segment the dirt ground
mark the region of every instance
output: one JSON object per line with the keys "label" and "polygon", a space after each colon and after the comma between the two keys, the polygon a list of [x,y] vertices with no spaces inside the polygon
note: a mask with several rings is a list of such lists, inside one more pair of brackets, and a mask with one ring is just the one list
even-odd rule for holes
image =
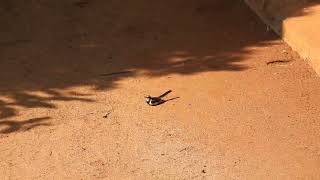
{"label": "dirt ground", "polygon": [[[0,7],[0,179],[210,179],[320,179],[320,120],[320,79],[307,63],[303,60],[272,32],[266,31],[266,27],[241,1],[227,0],[172,0],[168,1],[126,0],[91,1],[15,0],[2,0]],[[156,107],[150,107],[144,101],[144,95],[158,95],[170,89],[174,91],[167,98],[181,97]]]}

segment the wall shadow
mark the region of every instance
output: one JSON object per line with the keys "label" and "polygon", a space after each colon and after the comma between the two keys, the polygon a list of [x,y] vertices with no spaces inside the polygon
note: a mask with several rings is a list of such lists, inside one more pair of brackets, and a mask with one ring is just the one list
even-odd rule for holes
{"label": "wall shadow", "polygon": [[[37,107],[48,108],[56,108],[54,102],[59,101],[76,101],[93,102],[89,97],[75,93],[65,94],[60,91],[70,87],[83,86],[92,87],[96,90],[107,90],[116,87],[116,82],[124,78],[139,76],[142,70],[146,76],[165,76],[171,74],[191,75],[197,73],[209,71],[242,71],[249,69],[243,61],[251,53],[246,48],[252,46],[264,46],[279,38],[275,34],[265,31],[265,27],[243,2],[231,0],[176,0],[151,2],[146,0],[131,1],[127,0],[120,1],[116,0],[101,1],[93,0],[89,1],[81,0],[58,1],[50,0],[39,1],[3,0],[0,4],[0,67],[0,123],[11,126],[3,133],[16,131],[33,120],[22,121],[19,125],[6,119],[17,117],[17,107],[33,108]],[[131,72],[109,78],[101,78],[101,74],[115,73],[125,71]],[[40,92],[45,95],[34,94]]]}
{"label": "wall shadow", "polygon": [[266,21],[274,27],[277,33],[281,36],[284,34],[283,25],[284,21],[287,19],[297,17],[306,16],[311,14],[314,13],[308,9],[312,7],[320,4],[320,0],[246,0],[249,4],[261,14]]}

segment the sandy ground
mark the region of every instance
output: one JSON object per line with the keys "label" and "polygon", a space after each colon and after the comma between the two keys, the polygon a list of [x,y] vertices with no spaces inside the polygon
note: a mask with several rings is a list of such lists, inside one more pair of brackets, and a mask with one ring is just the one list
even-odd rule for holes
{"label": "sandy ground", "polygon": [[[241,1],[227,0],[193,0],[149,1],[145,0],[129,1],[108,0],[72,1],[35,0],[29,1],[5,0],[0,3],[0,179],[197,179],[320,179],[320,120],[320,81],[315,72],[272,32],[267,32],[265,27],[258,19]],[[167,98],[181,97],[156,107],[150,107],[144,101],[145,94],[158,95],[170,89],[174,91]]]}

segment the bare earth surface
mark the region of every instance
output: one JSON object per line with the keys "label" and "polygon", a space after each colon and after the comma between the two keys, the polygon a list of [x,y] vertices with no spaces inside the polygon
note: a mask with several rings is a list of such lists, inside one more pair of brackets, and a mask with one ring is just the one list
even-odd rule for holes
{"label": "bare earth surface", "polygon": [[[5,0],[0,3],[0,179],[203,179],[320,179],[320,100],[320,81],[315,72],[272,32],[267,32],[265,27],[243,3],[233,0],[191,0],[150,1],[144,0],[73,1],[35,0],[30,1],[14,0]],[[145,94],[158,95],[170,89],[174,91],[167,98],[181,97],[156,107],[150,107],[144,101]]]}

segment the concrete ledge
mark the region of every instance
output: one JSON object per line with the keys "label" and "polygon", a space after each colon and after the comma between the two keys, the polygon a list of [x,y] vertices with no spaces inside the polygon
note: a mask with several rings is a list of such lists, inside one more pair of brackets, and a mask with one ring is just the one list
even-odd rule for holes
{"label": "concrete ledge", "polygon": [[318,74],[320,75],[320,1],[310,0],[244,0],[254,12],[255,11],[257,15],[276,32],[296,51],[305,59],[308,60]]}

